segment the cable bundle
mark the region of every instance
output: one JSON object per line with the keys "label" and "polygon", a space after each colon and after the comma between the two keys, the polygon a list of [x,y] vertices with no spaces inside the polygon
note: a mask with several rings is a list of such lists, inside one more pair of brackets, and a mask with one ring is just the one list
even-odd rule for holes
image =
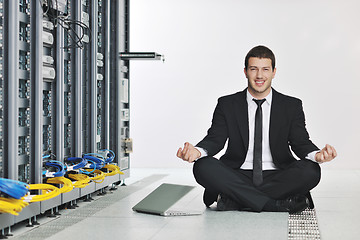
{"label": "cable bundle", "polygon": [[105,162],[107,164],[113,162],[113,161],[115,158],[115,154],[112,150],[106,149],[102,149],[98,151],[103,152],[105,152],[105,157],[106,155]]}
{"label": "cable bundle", "polygon": [[[54,24],[55,25],[59,24],[62,28],[64,28],[66,33],[67,33],[69,38],[73,41],[73,44],[65,48],[78,48],[82,49],[84,48],[84,44],[83,43],[85,39],[85,30],[88,30],[90,36],[89,37],[88,41],[91,41],[91,37],[92,33],[90,28],[84,23],[80,21],[74,20],[70,18],[67,15],[63,14],[59,15],[59,11],[52,11],[53,8],[58,9],[56,5],[54,7],[54,5],[53,1],[49,0],[43,0],[44,6],[43,11],[44,9],[43,15],[46,15]],[[76,26],[80,27],[82,31],[78,34],[76,30]]]}
{"label": "cable bundle", "polygon": [[72,185],[76,188],[83,188],[89,184],[90,180],[89,176],[88,176],[84,174],[68,174],[68,176],[71,180],[72,179],[77,181]]}
{"label": "cable bundle", "polygon": [[23,199],[28,202],[35,202],[44,201],[52,198],[57,196],[61,193],[59,188],[49,184],[29,184],[29,190],[42,190],[42,193],[39,195],[26,195]]}
{"label": "cable bundle", "polygon": [[14,215],[18,215],[18,211],[19,213],[24,207],[28,205],[28,203],[26,203],[22,200],[19,200],[28,193],[28,185],[22,182],[21,182],[14,180],[2,178],[0,178],[0,192],[5,195],[9,196],[9,198],[1,197],[0,198],[0,213],[9,213]]}
{"label": "cable bundle", "polygon": [[55,172],[47,170],[45,171],[43,171],[43,177],[61,177],[65,175],[66,171],[65,165],[62,162],[54,160],[50,160],[46,162],[45,161],[45,166],[54,168],[56,170]]}
{"label": "cable bundle", "polygon": [[[43,163],[50,169],[43,171],[43,176],[47,178],[46,181],[48,184],[26,184],[18,181],[0,178],[0,193],[9,197],[10,198],[0,197],[0,213],[8,213],[16,215],[26,206],[31,202],[37,202],[47,200],[57,196],[62,193],[70,192],[74,188],[82,188],[88,185],[90,181],[94,181],[96,183],[102,183],[105,179],[106,176],[112,176],[118,174],[124,174],[117,165],[109,164],[115,160],[115,153],[108,149],[103,149],[96,153],[92,153],[84,154],[82,158],[76,157],[71,157],[66,160],[67,164],[61,162],[56,160],[49,160]],[[37,195],[31,195],[29,190],[41,190],[41,194]],[[50,184],[61,184],[64,185],[60,189]],[[68,173],[67,175],[70,179],[63,177],[67,171],[76,172],[74,173]],[[55,155],[44,155],[43,158],[51,158]],[[71,179],[77,182],[72,183]]]}
{"label": "cable bundle", "polygon": [[17,199],[21,199],[28,191],[27,185],[28,187],[28,185],[22,182],[14,180],[2,178],[0,178],[0,192],[1,192],[11,197]]}
{"label": "cable bundle", "polygon": [[0,213],[8,213],[14,215],[19,215],[18,213],[25,207],[30,204],[21,200],[20,200],[12,198],[6,198],[0,197]]}
{"label": "cable bundle", "polygon": [[95,153],[86,153],[88,154],[84,154],[83,157],[84,159],[89,160],[95,163],[91,164],[88,166],[87,167],[91,168],[100,169],[104,167],[106,163],[105,164],[105,159],[101,154]]}
{"label": "cable bundle", "polygon": [[[62,193],[70,192],[74,188],[82,188],[88,185],[90,181],[94,181],[96,183],[102,183],[105,179],[106,176],[112,176],[118,174],[124,174],[117,165],[109,164],[115,160],[115,153],[112,151],[107,149],[103,149],[97,153],[92,153],[84,154],[83,158],[71,157],[66,160],[69,164],[65,165],[64,163],[54,160],[49,160],[43,163],[50,169],[43,171],[43,176],[47,178],[46,181],[48,184],[26,184],[18,181],[0,178],[0,193],[10,198],[0,197],[0,213],[8,213],[16,215],[26,206],[31,202],[37,202],[47,200],[57,196]],[[32,190],[41,190],[41,194],[36,195],[32,195],[28,192]],[[64,185],[60,189],[50,184],[61,184]],[[70,178],[70,179],[63,177],[67,171],[72,171],[66,175]],[[46,155],[42,158],[50,158],[52,155]],[[77,181],[72,183],[71,179]]]}
{"label": "cable bundle", "polygon": [[[92,174],[95,176],[91,177],[90,176],[90,180],[91,180],[96,183],[102,183],[105,179],[106,176],[104,172],[96,169]],[[88,168],[87,171],[90,171]]]}
{"label": "cable bundle", "polygon": [[63,184],[63,186],[64,187],[60,188],[60,193],[64,193],[69,192],[74,188],[72,181],[64,177],[55,177],[53,178],[49,178],[47,179],[47,183],[58,184]]}
{"label": "cable bundle", "polygon": [[66,161],[68,164],[66,166],[66,170],[69,171],[73,170],[77,170],[81,168],[83,168],[87,165],[88,161],[86,159],[78,157],[70,157],[66,159]]}
{"label": "cable bundle", "polygon": [[124,173],[119,170],[121,169],[117,166],[112,164],[108,164],[102,168],[109,170],[110,172],[104,174],[107,176],[112,176],[118,174],[119,174],[123,175]]}

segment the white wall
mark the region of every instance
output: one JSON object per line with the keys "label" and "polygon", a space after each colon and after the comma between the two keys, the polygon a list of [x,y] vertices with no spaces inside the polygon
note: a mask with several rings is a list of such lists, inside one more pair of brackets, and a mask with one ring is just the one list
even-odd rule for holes
{"label": "white wall", "polygon": [[338,151],[339,156],[333,163],[323,164],[323,168],[360,169],[358,154],[360,147],[360,109],[359,105],[360,79],[360,13],[360,2],[355,0],[338,1],[294,0],[259,0],[255,1],[235,0],[180,0],[132,0],[130,5],[131,13],[131,51],[155,51],[165,55],[166,59],[164,63],[157,61],[131,61],[131,136],[134,140],[134,152],[131,156],[132,167],[192,167],[187,163],[183,162],[175,157],[176,150],[186,141],[196,143],[204,137],[210,124],[213,111],[218,97],[242,90],[247,86],[243,71],[245,54],[254,46],[264,44],[272,49],[277,59],[277,75],[273,82],[273,87],[279,91],[302,99],[307,121],[307,127],[313,141],[320,147],[328,143],[334,145]]}

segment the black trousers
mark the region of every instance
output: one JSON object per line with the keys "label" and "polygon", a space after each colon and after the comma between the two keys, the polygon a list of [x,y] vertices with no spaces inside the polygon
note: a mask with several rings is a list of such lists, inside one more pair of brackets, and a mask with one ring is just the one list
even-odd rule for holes
{"label": "black trousers", "polygon": [[229,167],[222,162],[213,157],[205,157],[197,160],[194,164],[193,169],[194,176],[197,182],[201,185],[210,193],[215,196],[221,193],[226,195],[240,205],[253,210],[253,211],[260,212],[269,200],[285,199],[289,196],[297,194],[306,194],[318,184],[320,180],[321,173],[319,164],[305,159],[294,162],[285,169],[279,170],[267,170],[263,171],[263,182],[260,186],[255,187],[252,182],[252,170],[233,169]]}

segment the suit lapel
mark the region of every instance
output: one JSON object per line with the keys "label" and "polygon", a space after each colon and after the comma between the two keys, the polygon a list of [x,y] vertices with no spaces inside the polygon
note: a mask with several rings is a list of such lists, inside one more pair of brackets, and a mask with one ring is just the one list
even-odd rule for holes
{"label": "suit lapel", "polygon": [[[245,145],[245,149],[248,149],[249,141],[249,133],[248,110],[248,106],[246,98],[246,93],[247,89],[239,93],[234,104],[235,113],[241,136]],[[273,95],[271,107],[270,118],[269,135],[270,145],[270,149],[274,149],[272,145],[277,143],[277,133],[281,132],[282,120],[281,116],[284,114],[283,110],[283,106],[280,95],[278,92],[273,89]]]}
{"label": "suit lapel", "polygon": [[273,88],[273,94],[271,108],[270,117],[269,136],[270,145],[270,149],[273,149],[271,144],[276,144],[277,142],[277,133],[281,132],[281,128],[282,124],[281,125],[282,120],[281,116],[284,114],[280,94],[276,91]]}
{"label": "suit lapel", "polygon": [[235,113],[242,138],[245,145],[245,149],[248,149],[249,141],[249,130],[248,125],[249,127],[248,118],[248,107],[246,99],[246,93],[247,89],[243,90],[245,91],[239,92],[239,93],[234,104]]}

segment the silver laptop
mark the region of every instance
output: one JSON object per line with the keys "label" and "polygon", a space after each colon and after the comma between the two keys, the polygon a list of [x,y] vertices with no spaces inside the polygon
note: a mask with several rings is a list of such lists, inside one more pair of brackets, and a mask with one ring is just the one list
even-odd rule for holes
{"label": "silver laptop", "polygon": [[203,211],[190,210],[185,206],[176,206],[176,203],[194,188],[194,186],[171,184],[166,183],[162,184],[132,208],[135,211],[139,212],[159,215],[166,216],[179,216],[194,215],[198,215],[203,213]]}

